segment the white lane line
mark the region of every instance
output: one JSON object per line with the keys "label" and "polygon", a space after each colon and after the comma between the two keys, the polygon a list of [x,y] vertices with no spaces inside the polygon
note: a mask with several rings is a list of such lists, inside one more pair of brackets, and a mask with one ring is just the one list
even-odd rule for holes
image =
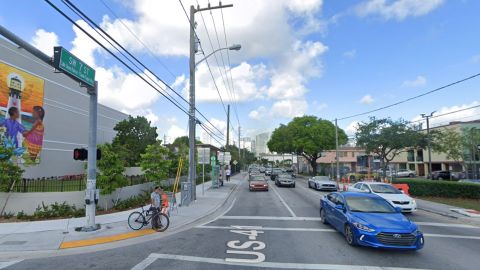
{"label": "white lane line", "polygon": [[[240,220],[273,220],[296,221],[319,221],[322,220],[318,217],[288,217],[266,216],[222,216],[217,218],[219,219]],[[479,227],[472,225],[452,223],[444,223],[422,222],[417,222],[413,221],[418,225],[422,226],[435,227],[442,227],[461,228],[465,228],[480,229]]]}
{"label": "white lane line", "polygon": [[[262,230],[269,231],[296,231],[315,232],[336,232],[335,230],[331,229],[311,228],[295,228],[275,227],[259,227],[258,229],[264,231]],[[230,230],[235,229],[235,227],[229,226],[218,226],[202,225],[195,228],[212,229],[223,229]]]}
{"label": "white lane line", "polygon": [[136,265],[130,270],[143,270],[145,269],[155,261],[157,260],[157,257],[155,256],[151,256],[154,254],[150,254],[149,256]]}
{"label": "white lane line", "polygon": [[277,196],[278,196],[280,200],[290,213],[293,217],[296,217],[296,215],[288,205],[285,201],[280,195],[276,189],[276,187],[272,186],[272,189]]}
{"label": "white lane line", "polygon": [[325,270],[414,270],[422,270],[417,268],[405,268],[391,267],[373,266],[351,265],[329,264],[317,264],[295,263],[266,262],[254,263],[233,262],[218,258],[201,257],[169,254],[152,253],[149,257],[151,256],[160,259],[175,260],[191,262],[208,263],[212,264],[227,265],[231,265],[249,267],[258,267],[280,269],[302,269]]}
{"label": "white lane line", "polygon": [[[275,227],[262,227],[259,229],[266,231],[287,231],[310,232],[336,232],[336,230],[332,229],[309,228],[295,228]],[[432,237],[441,238],[467,239],[476,240],[480,240],[480,236],[459,235],[443,234],[436,234],[424,233],[423,235],[428,238]],[[230,226],[218,226],[200,225],[202,226],[198,226],[195,228],[206,229],[219,229],[228,230],[235,229],[234,227]]]}
{"label": "white lane line", "polygon": [[480,240],[480,236],[472,236],[454,235],[450,235],[434,234],[424,233],[424,236],[427,237],[431,237],[448,238],[466,239],[479,240]]}
{"label": "white lane line", "polygon": [[319,221],[322,219],[315,217],[287,217],[267,216],[222,216],[217,219],[222,219],[243,220],[280,220],[299,221]]}
{"label": "white lane line", "polygon": [[470,228],[479,229],[479,227],[471,225],[465,224],[446,223],[442,223],[424,222],[414,222],[418,225],[427,226],[443,227],[447,227],[466,228]]}
{"label": "white lane line", "polygon": [[10,266],[20,262],[24,260],[14,260],[12,261],[0,261],[0,269],[3,269]]}

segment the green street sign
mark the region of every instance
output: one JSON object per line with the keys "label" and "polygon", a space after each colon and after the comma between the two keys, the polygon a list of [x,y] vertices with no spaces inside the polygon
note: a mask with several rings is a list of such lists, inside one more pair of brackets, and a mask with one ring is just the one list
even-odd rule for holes
{"label": "green street sign", "polygon": [[54,47],[54,67],[59,70],[74,78],[75,79],[92,87],[94,86],[95,78],[95,70],[79,59],[61,46],[56,46],[58,47]]}

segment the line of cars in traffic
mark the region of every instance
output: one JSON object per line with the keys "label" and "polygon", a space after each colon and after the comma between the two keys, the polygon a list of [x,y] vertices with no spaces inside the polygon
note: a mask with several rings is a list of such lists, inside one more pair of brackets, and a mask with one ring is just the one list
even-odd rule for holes
{"label": "line of cars in traffic", "polygon": [[348,187],[347,191],[339,192],[336,182],[326,176],[314,176],[307,180],[308,188],[325,191],[334,191],[320,198],[320,218],[323,224],[329,224],[335,229],[343,234],[347,243],[353,246],[357,245],[378,248],[412,250],[418,250],[424,247],[424,239],[423,234],[415,223],[403,214],[417,211],[416,201],[402,191],[387,183],[375,182],[358,182]]}
{"label": "line of cars in traffic", "polygon": [[[295,188],[296,183],[295,179],[296,175],[293,172],[293,170],[278,168],[274,168],[270,170],[265,168],[261,167],[253,167],[249,169],[249,191],[268,191],[268,183],[267,176],[278,186],[284,186],[291,187]],[[264,169],[262,173],[262,168]]]}

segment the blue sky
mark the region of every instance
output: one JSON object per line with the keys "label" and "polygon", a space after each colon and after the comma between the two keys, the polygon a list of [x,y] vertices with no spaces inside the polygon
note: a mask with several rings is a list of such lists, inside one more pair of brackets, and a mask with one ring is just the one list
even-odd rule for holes
{"label": "blue sky", "polygon": [[[280,0],[276,1],[232,0],[234,7],[224,11],[226,33],[229,44],[238,43],[242,45],[242,51],[230,53],[234,95],[228,78],[226,88],[220,73],[226,72],[222,65],[219,70],[214,57],[208,59],[224,100],[236,107],[242,128],[249,137],[263,131],[268,131],[298,115],[312,114],[327,120],[371,110],[430,90],[480,72],[480,39],[474,27],[480,25],[480,19],[476,11],[480,10],[480,1],[431,0],[295,1]],[[134,115],[146,115],[159,129],[159,135],[167,134],[169,140],[186,133],[188,117],[136,78],[68,22],[43,1],[20,1],[6,0],[0,13],[0,24],[47,52],[59,43],[96,68],[101,90],[100,102]],[[153,52],[154,57],[127,30],[100,1],[74,1],[79,7],[145,63],[158,75],[186,97],[188,81],[188,23],[178,1],[135,0],[131,1],[103,0]],[[411,102],[373,114],[379,117],[388,117],[416,120],[420,113],[435,111],[443,113],[480,104],[479,77]],[[225,114],[209,72],[204,64],[197,69],[197,108],[203,112],[218,129],[225,130]],[[203,13],[214,48],[218,48],[212,17],[215,21],[221,46],[225,45],[221,12]],[[437,125],[452,120],[471,120],[480,118],[479,108],[436,118]],[[197,14],[197,31],[206,54],[212,51],[201,16]],[[340,121],[338,125],[351,133],[356,122],[366,120],[367,116]],[[232,106],[232,122],[236,131],[238,123]],[[226,53],[217,55],[220,65],[227,57]],[[66,11],[65,6],[58,0],[53,2]],[[193,1],[183,0],[187,9]],[[209,139],[198,130],[203,140]],[[200,0],[203,7],[208,1]],[[159,62],[168,67],[168,72]]]}

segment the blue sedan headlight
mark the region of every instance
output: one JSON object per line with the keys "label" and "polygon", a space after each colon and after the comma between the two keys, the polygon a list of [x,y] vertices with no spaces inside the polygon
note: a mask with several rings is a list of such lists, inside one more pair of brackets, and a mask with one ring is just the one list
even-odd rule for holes
{"label": "blue sedan headlight", "polygon": [[354,222],[352,223],[357,229],[368,232],[372,232],[375,231],[375,230],[365,225],[361,224],[357,222]]}

